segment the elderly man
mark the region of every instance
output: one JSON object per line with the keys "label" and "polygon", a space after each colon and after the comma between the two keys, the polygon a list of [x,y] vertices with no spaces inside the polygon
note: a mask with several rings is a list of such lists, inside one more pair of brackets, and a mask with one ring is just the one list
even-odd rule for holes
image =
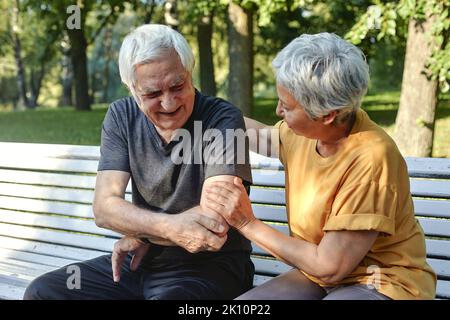
{"label": "elderly man", "polygon": [[[225,160],[221,153],[235,150],[235,138],[221,142],[229,131],[246,130],[241,112],[229,103],[218,98],[204,96],[194,88],[192,81],[194,58],[188,43],[179,33],[163,25],[143,25],[132,32],[124,39],[119,56],[120,77],[134,96],[112,102],[103,123],[101,150],[93,208],[97,225],[120,233],[125,236],[114,245],[114,253],[76,264],[81,268],[81,288],[69,290],[66,285],[68,275],[65,267],[34,279],[25,292],[24,299],[231,299],[249,289],[252,284],[254,267],[250,259],[251,244],[234,229],[229,228],[225,220],[218,214],[206,209],[201,190],[214,181],[231,181],[238,176],[247,187],[251,182],[251,172],[248,163],[248,149],[246,145]],[[126,188],[131,177],[132,185],[132,204],[124,199]],[[239,161],[239,152],[244,153],[244,161]]]}

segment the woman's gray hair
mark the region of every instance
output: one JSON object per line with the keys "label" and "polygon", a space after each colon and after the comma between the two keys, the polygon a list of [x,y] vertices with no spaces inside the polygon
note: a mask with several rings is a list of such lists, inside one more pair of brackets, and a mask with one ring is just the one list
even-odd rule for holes
{"label": "woman's gray hair", "polygon": [[356,110],[360,107],[362,98],[367,91],[369,80],[369,68],[364,55],[360,49],[334,34],[326,33],[320,33],[314,35],[304,34],[291,41],[285,48],[280,51],[272,63],[276,76],[277,84],[284,86],[299,104],[303,107],[310,118],[315,119],[326,115],[333,110],[342,110],[344,114]]}
{"label": "woman's gray hair", "polygon": [[135,89],[135,69],[137,65],[149,63],[153,60],[161,58],[171,50],[175,50],[180,58],[182,64],[187,71],[192,74],[195,62],[193,53],[191,48],[184,37],[180,33],[165,25],[153,24],[147,24],[139,27],[128,34],[124,39],[122,43],[119,55],[119,70],[122,82],[128,87],[138,103],[139,101],[136,96]]}

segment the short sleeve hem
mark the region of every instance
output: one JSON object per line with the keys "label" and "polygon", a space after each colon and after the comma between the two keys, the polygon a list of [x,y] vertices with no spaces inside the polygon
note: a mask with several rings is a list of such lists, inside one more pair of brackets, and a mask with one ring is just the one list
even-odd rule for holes
{"label": "short sleeve hem", "polygon": [[334,231],[347,230],[351,231],[364,230],[370,230],[377,231],[383,233],[387,235],[393,235],[395,232],[395,222],[391,219],[385,216],[380,215],[378,214],[368,213],[366,214],[341,214],[337,216],[330,217],[324,226],[323,231]]}
{"label": "short sleeve hem", "polygon": [[206,167],[205,174],[205,180],[211,177],[221,175],[228,175],[240,177],[244,182],[244,184],[248,184],[248,185],[252,184],[252,178],[247,166],[245,165],[239,165],[232,164],[228,165],[211,165]]}

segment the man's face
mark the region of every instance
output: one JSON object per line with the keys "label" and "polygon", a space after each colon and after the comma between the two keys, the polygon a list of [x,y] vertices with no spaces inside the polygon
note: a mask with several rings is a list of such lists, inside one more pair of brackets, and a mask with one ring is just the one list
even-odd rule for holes
{"label": "man's face", "polygon": [[136,82],[135,91],[140,100],[140,108],[155,126],[159,133],[162,135],[170,133],[184,125],[192,113],[195,97],[195,90],[192,84],[191,75],[184,68],[178,55],[175,51],[171,51],[159,59],[146,64],[139,65],[135,68]]}

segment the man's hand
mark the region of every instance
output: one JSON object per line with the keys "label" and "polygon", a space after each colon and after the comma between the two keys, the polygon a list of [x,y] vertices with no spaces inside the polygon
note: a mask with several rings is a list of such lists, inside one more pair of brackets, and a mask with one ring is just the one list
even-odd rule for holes
{"label": "man's hand", "polygon": [[227,239],[228,224],[217,214],[213,212],[209,212],[202,210],[200,206],[197,206],[181,213],[174,215],[170,219],[169,231],[167,235],[167,239],[179,246],[192,253],[196,253],[202,251],[219,251]]}
{"label": "man's hand", "polygon": [[112,262],[113,278],[114,282],[120,282],[121,268],[125,259],[129,252],[132,252],[133,256],[130,265],[130,269],[133,271],[137,270],[138,267],[143,258],[146,254],[151,245],[143,243],[140,239],[133,237],[129,236],[125,236],[117,241],[114,245],[111,262]]}
{"label": "man's hand", "polygon": [[249,223],[256,219],[253,213],[250,200],[240,178],[235,177],[232,184],[231,182],[217,181],[213,182],[204,189],[206,199],[205,204],[206,207],[218,213],[226,220],[228,224],[239,230]]}

